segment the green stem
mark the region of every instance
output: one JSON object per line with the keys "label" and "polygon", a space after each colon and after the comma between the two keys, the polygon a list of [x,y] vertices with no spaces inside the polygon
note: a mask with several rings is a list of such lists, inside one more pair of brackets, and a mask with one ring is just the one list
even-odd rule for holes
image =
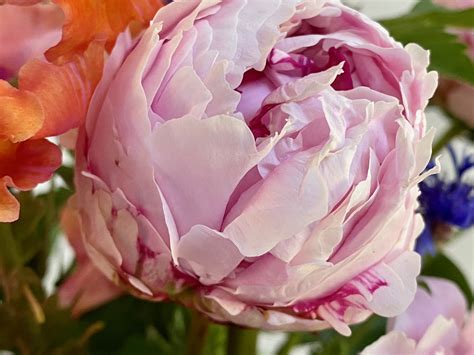
{"label": "green stem", "polygon": [[298,344],[301,338],[301,333],[289,333],[288,336],[287,340],[282,345],[279,350],[277,354],[280,355],[288,355],[293,347]]}
{"label": "green stem", "polygon": [[207,318],[196,311],[192,311],[192,315],[190,327],[187,337],[187,342],[186,355],[200,355],[202,354],[206,344],[208,330],[209,326],[209,322]]}
{"label": "green stem", "polygon": [[228,338],[227,351],[227,355],[256,355],[256,346],[258,334],[258,330],[254,329],[243,328],[236,326],[229,326]]}

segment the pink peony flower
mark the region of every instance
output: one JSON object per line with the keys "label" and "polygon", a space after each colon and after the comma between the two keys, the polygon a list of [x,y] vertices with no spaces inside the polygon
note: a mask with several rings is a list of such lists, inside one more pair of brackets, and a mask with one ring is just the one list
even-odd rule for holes
{"label": "pink peony flower", "polygon": [[35,58],[44,58],[43,53],[58,42],[61,38],[61,31],[64,20],[64,16],[62,11],[57,5],[51,4],[39,4],[29,6],[5,5],[0,5],[0,79],[9,79],[17,75],[18,70],[30,59]]}
{"label": "pink peony flower", "polygon": [[114,299],[123,292],[102,274],[97,269],[90,260],[85,250],[81,235],[79,218],[76,207],[74,207],[76,198],[72,197],[64,209],[61,218],[61,225],[71,244],[75,252],[76,265],[74,271],[65,281],[60,287],[58,291],[59,302],[64,307],[71,307],[72,315],[76,316],[95,308]]}
{"label": "pink peony flower", "polygon": [[432,355],[439,354],[468,355],[473,353],[474,349],[473,329],[474,325],[474,312],[467,316],[467,306],[463,295],[456,285],[449,281],[430,277],[423,278],[429,287],[429,291],[419,287],[414,300],[405,313],[389,321],[389,333],[378,340],[363,350],[362,355],[397,355],[401,354],[408,355],[415,354]]}
{"label": "pink peony flower", "polygon": [[93,99],[85,127],[80,130],[77,151],[77,173],[78,205],[87,253],[101,270],[139,296],[153,300],[170,298],[196,308],[216,320],[267,329],[314,330],[333,327],[343,334],[350,334],[349,324],[362,321],[374,312],[387,317],[401,313],[413,299],[420,265],[419,256],[411,250],[422,227],[421,217],[415,213],[420,177],[430,158],[433,132],[425,135],[424,107],[436,88],[437,73],[427,73],[428,53],[415,45],[404,47],[393,41],[381,26],[337,1],[291,1],[175,1],[158,12],[150,28],[135,44],[123,36],[107,64],[105,75]]}

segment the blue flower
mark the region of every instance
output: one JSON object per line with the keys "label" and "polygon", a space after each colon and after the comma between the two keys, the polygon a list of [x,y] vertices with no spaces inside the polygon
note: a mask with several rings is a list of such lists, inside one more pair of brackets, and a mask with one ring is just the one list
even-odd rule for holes
{"label": "blue flower", "polygon": [[[432,175],[419,184],[421,194],[419,198],[420,205],[420,209],[426,224],[425,229],[418,239],[416,249],[421,255],[427,252],[434,253],[434,245],[433,238],[437,238],[437,231],[442,230],[446,230],[446,227],[461,229],[466,229],[474,224],[474,183],[470,183],[466,179],[466,174],[470,169],[474,167],[474,155],[465,154],[459,159],[451,146],[448,146],[449,155],[454,164],[455,170],[455,176],[453,180],[448,181],[441,175]],[[428,169],[435,165],[430,162]],[[445,228],[438,228],[441,226]]]}

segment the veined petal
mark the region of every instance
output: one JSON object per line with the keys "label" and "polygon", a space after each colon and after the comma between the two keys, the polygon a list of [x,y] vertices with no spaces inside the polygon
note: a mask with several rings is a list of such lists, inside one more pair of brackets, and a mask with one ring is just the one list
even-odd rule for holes
{"label": "veined petal", "polygon": [[148,25],[148,22],[152,19],[156,12],[162,5],[162,0],[56,0],[56,3],[61,6],[66,16],[66,20],[63,30],[62,39],[60,43],[46,52],[47,59],[51,61],[56,61],[60,58],[72,59],[75,54],[84,52],[90,43],[96,40],[104,41],[108,50],[112,48],[118,35],[131,23],[136,21],[143,25]]}
{"label": "veined petal", "polygon": [[156,179],[165,196],[169,203],[177,224],[179,233],[183,235],[189,231],[194,224],[202,224],[217,230],[221,227],[226,206],[232,193],[243,176],[266,155],[266,150],[258,151],[251,132],[244,122],[230,116],[221,115],[204,120],[197,120],[193,117],[182,118],[178,120],[172,120],[158,127],[153,134],[154,160]]}
{"label": "veined petal", "polygon": [[56,65],[35,60],[28,62],[20,71],[19,85],[20,89],[34,94],[41,105],[44,113],[44,122],[42,128],[36,133],[35,138],[57,135],[63,133],[72,128],[78,127],[83,121],[88,108],[91,97],[102,75],[103,61],[103,47],[97,43],[92,43],[82,57],[77,56],[74,60],[62,65]]}
{"label": "veined petal", "polygon": [[23,141],[31,137],[42,127],[44,118],[43,115],[43,110],[35,95],[29,92],[16,89],[4,81],[0,81],[0,139],[8,140],[14,143]]}

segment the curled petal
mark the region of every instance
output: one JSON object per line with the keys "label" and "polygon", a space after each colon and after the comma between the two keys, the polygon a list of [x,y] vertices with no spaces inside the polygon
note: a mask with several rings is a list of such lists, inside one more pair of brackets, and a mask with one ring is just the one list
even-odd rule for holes
{"label": "curled petal", "polygon": [[29,92],[16,89],[4,81],[0,81],[0,139],[8,140],[14,143],[22,141],[32,137],[43,125],[43,111],[41,105],[33,94]]}
{"label": "curled petal", "polygon": [[90,98],[102,75],[103,62],[104,58],[102,45],[96,43],[92,43],[82,57],[76,56],[74,60],[62,65],[56,65],[36,60],[30,61],[21,69],[19,83],[20,89],[33,93],[43,108],[44,114],[44,123],[40,130],[36,133],[35,138],[39,138],[61,134],[72,128],[78,127],[82,123],[88,108]]}
{"label": "curled petal", "polygon": [[16,220],[19,214],[19,204],[9,192],[7,187],[13,187],[22,190],[28,190],[34,188],[37,184],[48,180],[61,163],[61,152],[57,146],[44,139],[39,140],[30,140],[19,143],[12,143],[7,140],[0,140],[0,176],[1,180],[0,189],[0,222],[10,222]]}
{"label": "curled petal", "polygon": [[95,40],[105,41],[108,51],[112,48],[118,35],[132,22],[138,22],[146,26],[163,3],[159,0],[57,0],[56,3],[61,6],[65,14],[66,19],[61,42],[57,45],[46,52],[47,59],[51,61],[56,61],[60,58],[71,58],[76,53],[81,53],[85,51],[89,43]]}

